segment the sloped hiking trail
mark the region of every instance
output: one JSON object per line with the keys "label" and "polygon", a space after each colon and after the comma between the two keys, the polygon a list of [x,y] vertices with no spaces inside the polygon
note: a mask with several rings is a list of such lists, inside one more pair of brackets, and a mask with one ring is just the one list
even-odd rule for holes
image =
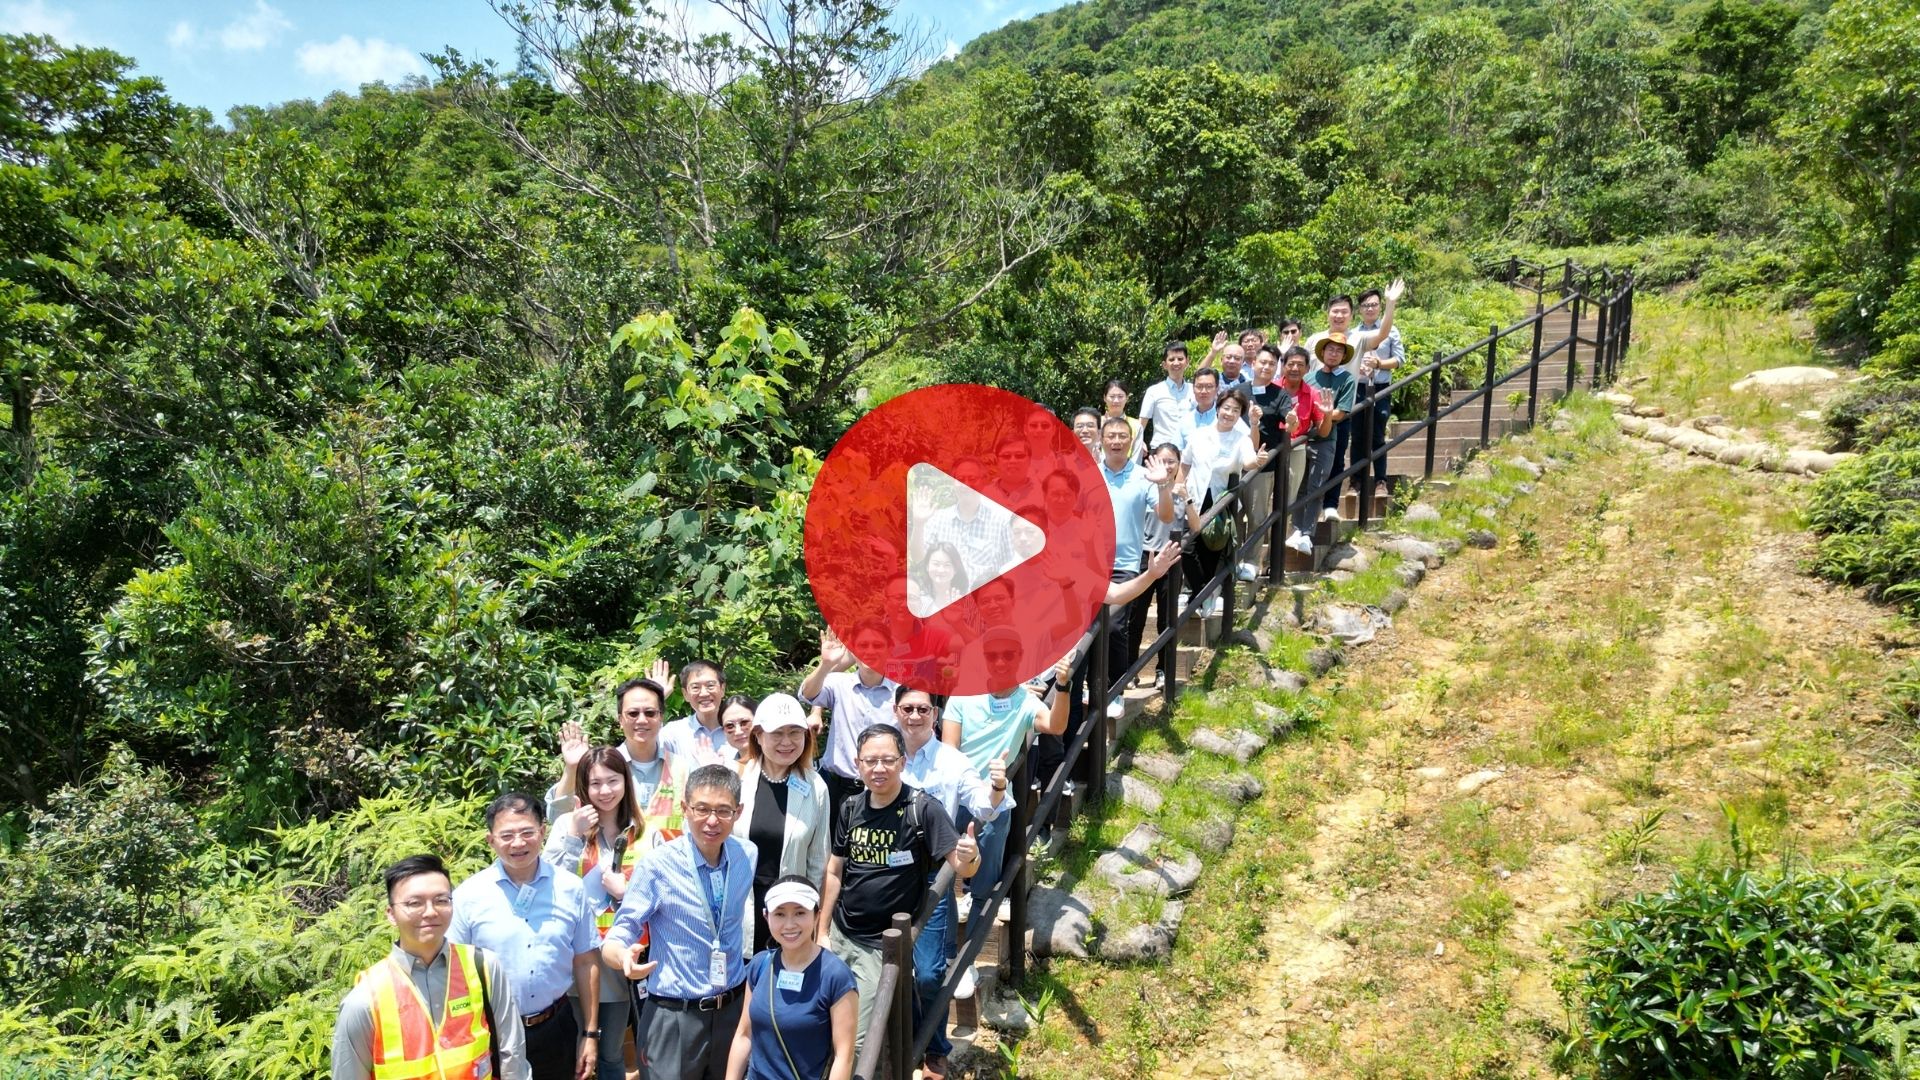
{"label": "sloped hiking trail", "polygon": [[1496,551],[1465,551],[1430,579],[1395,628],[1352,656],[1329,724],[1342,745],[1335,798],[1318,806],[1307,857],[1280,895],[1256,900],[1270,911],[1261,963],[1244,993],[1220,999],[1209,1031],[1162,1062],[1163,1077],[1553,1076],[1554,1047],[1569,1019],[1554,987],[1572,926],[1608,899],[1662,887],[1676,866],[1723,857],[1729,811],[1767,849],[1818,857],[1848,846],[1896,741],[1877,714],[1877,685],[1914,639],[1882,610],[1802,572],[1813,542],[1794,519],[1797,479],[1737,471],[1626,441],[1545,479],[1507,512]]}

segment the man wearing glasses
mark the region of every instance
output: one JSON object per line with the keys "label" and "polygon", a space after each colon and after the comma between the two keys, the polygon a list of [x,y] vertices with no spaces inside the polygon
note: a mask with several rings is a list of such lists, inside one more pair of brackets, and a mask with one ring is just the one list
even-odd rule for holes
{"label": "man wearing glasses", "polygon": [[[363,972],[341,1004],[333,1034],[331,1080],[371,1080],[376,1069],[426,1072],[436,1068],[448,1076],[493,1075],[505,1080],[526,1080],[530,1075],[520,1014],[500,960],[481,949],[448,943],[446,932],[454,905],[450,878],[440,858],[426,853],[402,859],[385,871],[386,916],[399,935],[388,957]],[[483,1059],[491,1072],[481,1073]]]}
{"label": "man wearing glasses", "polygon": [[[896,912],[916,916],[926,898],[930,876],[944,858],[959,877],[970,877],[979,867],[979,850],[970,825],[965,835],[956,836],[951,819],[940,802],[901,782],[907,747],[901,731],[889,723],[869,727],[858,739],[856,760],[868,790],[847,800],[832,842],[822,903],[832,916],[827,946],[853,970],[861,1004],[856,1037],[863,1039],[871,1015],[882,966],[880,940]],[[944,1078],[943,1061],[930,1057],[924,1076]]]}
{"label": "man wearing glasses", "polygon": [[[677,760],[689,764],[731,764],[738,759],[738,751],[729,740],[721,723],[720,716],[726,695],[726,679],[717,663],[704,659],[697,659],[684,666],[681,673],[682,695],[694,712],[667,725],[660,735],[661,746]],[[670,683],[664,688],[671,693]]]}
{"label": "man wearing glasses", "polygon": [[[934,738],[938,708],[929,692],[901,685],[895,693],[894,714],[904,737],[905,755],[901,778],[939,803],[960,828],[964,815],[978,823],[994,822],[1014,805],[1004,758],[993,760],[984,781],[963,752]],[[914,957],[917,1000],[916,1027],[945,977],[954,948],[953,929],[958,926],[957,883],[934,910],[915,944]],[[943,1022],[928,1045],[926,1071],[942,1075],[952,1047]],[[956,998],[972,996],[971,972],[956,990]]]}
{"label": "man wearing glasses", "polygon": [[[672,675],[664,660],[655,664],[650,678],[628,679],[615,690],[616,718],[623,737],[619,750],[626,763],[651,843],[658,830],[671,830],[659,840],[678,835],[681,825],[676,770],[685,770],[661,745],[664,707]],[[560,730],[562,769],[558,782],[547,790],[545,799],[548,821],[556,821],[579,806],[574,777],[577,765],[592,747],[578,721],[567,721]]]}
{"label": "man wearing glasses", "polygon": [[[751,902],[756,850],[731,835],[741,798],[740,777],[728,766],[712,764],[695,769],[687,778],[684,812],[687,833],[648,852],[641,860],[602,947],[602,959],[631,979],[648,981],[637,1034],[641,1080],[723,1080],[742,1005],[749,906]],[[645,960],[638,944],[644,927],[651,959]]]}
{"label": "man wearing glasses", "polygon": [[[465,881],[453,893],[454,907],[446,938],[453,943],[482,947],[505,967],[524,1029],[526,1053],[533,1080],[569,1080],[590,1074],[598,1053],[599,935],[587,889],[579,877],[540,858],[546,832],[539,804],[529,795],[511,791],[495,799],[486,809],[487,839],[497,861]],[[580,1029],[568,998],[570,991],[578,998],[586,1027]]]}

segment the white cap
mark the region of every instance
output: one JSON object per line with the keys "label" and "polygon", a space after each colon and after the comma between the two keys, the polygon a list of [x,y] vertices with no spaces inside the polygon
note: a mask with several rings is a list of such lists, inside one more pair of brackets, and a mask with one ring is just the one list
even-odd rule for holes
{"label": "white cap", "polygon": [[777,882],[768,889],[765,898],[765,910],[771,911],[786,903],[798,903],[809,911],[817,911],[820,901],[820,895],[811,885],[797,881]]}
{"label": "white cap", "polygon": [[805,710],[797,698],[785,693],[775,693],[764,698],[756,708],[753,721],[755,727],[769,732],[788,727],[807,727],[808,723]]}

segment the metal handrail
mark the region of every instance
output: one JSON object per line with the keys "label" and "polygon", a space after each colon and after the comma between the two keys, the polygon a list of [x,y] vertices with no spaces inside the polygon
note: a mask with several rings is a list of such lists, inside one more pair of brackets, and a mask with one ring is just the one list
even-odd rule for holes
{"label": "metal handrail", "polygon": [[[1293,499],[1286,499],[1291,451],[1310,440],[1294,438],[1233,480],[1200,518],[1201,528],[1215,516],[1241,506],[1247,489],[1239,482],[1268,467],[1277,455],[1273,504],[1267,516],[1224,555],[1214,577],[1191,591],[1184,607],[1177,604],[1181,572],[1177,564],[1160,587],[1163,611],[1179,608],[1118,678],[1104,670],[1111,619],[1104,608],[1076,645],[1075,678],[1087,675],[1087,699],[1081,731],[1067,742],[1065,756],[1044,788],[1032,775],[1031,739],[1019,754],[1010,788],[1021,793],[1015,807],[1016,836],[1010,837],[999,880],[989,896],[974,898],[969,923],[970,929],[905,1053],[893,1056],[889,1066],[908,1068],[921,1059],[938,1026],[944,1024],[954,988],[982,950],[1002,904],[1019,892],[1009,920],[1010,956],[1005,958],[1019,982],[1025,946],[1024,898],[1031,850],[1049,826],[1073,777],[1083,773],[1099,780],[1088,784],[1088,799],[1104,798],[1108,747],[1106,711],[1112,688],[1128,686],[1154,662],[1165,662],[1183,627],[1222,595],[1225,625],[1233,624],[1237,567],[1268,538],[1269,578],[1277,584],[1283,572],[1279,531],[1297,507],[1314,506],[1356,474],[1370,474],[1399,445],[1423,433],[1429,439],[1426,478],[1432,478],[1433,442],[1438,422],[1477,402],[1488,416],[1494,392],[1525,373],[1529,379],[1529,424],[1533,420],[1540,366],[1563,350],[1568,352],[1567,390],[1576,382],[1576,345],[1585,344],[1595,350],[1591,376],[1594,387],[1611,382],[1630,339],[1636,282],[1631,272],[1616,275],[1603,268],[1584,268],[1570,260],[1544,267],[1512,257],[1507,265],[1535,273],[1540,286],[1518,283],[1536,294],[1535,310],[1528,316],[1401,376],[1382,389],[1389,393],[1428,377],[1429,414],[1312,489],[1303,482]],[[892,1008],[911,994],[911,945],[952,883],[951,868],[944,866],[917,918],[904,929],[908,994],[898,992],[901,971],[884,966],[875,1011],[855,1073],[856,1080],[875,1080],[884,1058],[874,1039],[885,1040]],[[1439,374],[1450,366],[1484,352],[1487,371],[1481,382],[1442,408],[1437,405]],[[1499,341],[1523,331],[1533,334],[1527,361],[1504,374],[1497,370]],[[1551,344],[1542,340],[1546,318],[1565,309],[1573,316],[1566,338]],[[1593,338],[1581,337],[1581,305],[1592,304],[1599,315]],[[1177,695],[1177,666],[1167,663],[1163,694],[1170,703]],[[1546,306],[1547,282],[1554,272],[1561,276],[1562,299]],[[1360,526],[1366,527],[1372,492],[1362,492]],[[1483,419],[1480,450],[1493,441]],[[1352,415],[1372,423],[1371,404]],[[1185,532],[1180,542],[1190,547],[1196,532]],[[1089,768],[1076,769],[1084,757]]]}

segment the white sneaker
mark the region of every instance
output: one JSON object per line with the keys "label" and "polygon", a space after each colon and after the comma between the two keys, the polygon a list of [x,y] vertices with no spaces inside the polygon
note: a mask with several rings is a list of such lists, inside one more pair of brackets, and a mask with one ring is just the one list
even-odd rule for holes
{"label": "white sneaker", "polygon": [[975,968],[970,964],[963,972],[960,980],[956,986],[953,995],[953,999],[962,1000],[973,998],[975,991]]}
{"label": "white sneaker", "polygon": [[1236,575],[1239,580],[1249,582],[1256,580],[1258,573],[1257,569],[1252,563],[1242,562],[1236,566]]}
{"label": "white sneaker", "polygon": [[1311,555],[1313,548],[1311,537],[1301,531],[1295,530],[1285,542],[1285,546],[1301,553]]}
{"label": "white sneaker", "polygon": [[1124,715],[1124,700],[1117,696],[1108,702],[1106,709],[1106,714],[1110,719],[1117,720],[1122,719]]}
{"label": "white sneaker", "polygon": [[1338,507],[1326,507],[1320,516],[1320,520],[1325,521],[1339,521],[1341,517]]}
{"label": "white sneaker", "polygon": [[1209,617],[1223,617],[1225,612],[1224,601],[1224,597],[1216,596],[1213,600],[1209,612]]}

